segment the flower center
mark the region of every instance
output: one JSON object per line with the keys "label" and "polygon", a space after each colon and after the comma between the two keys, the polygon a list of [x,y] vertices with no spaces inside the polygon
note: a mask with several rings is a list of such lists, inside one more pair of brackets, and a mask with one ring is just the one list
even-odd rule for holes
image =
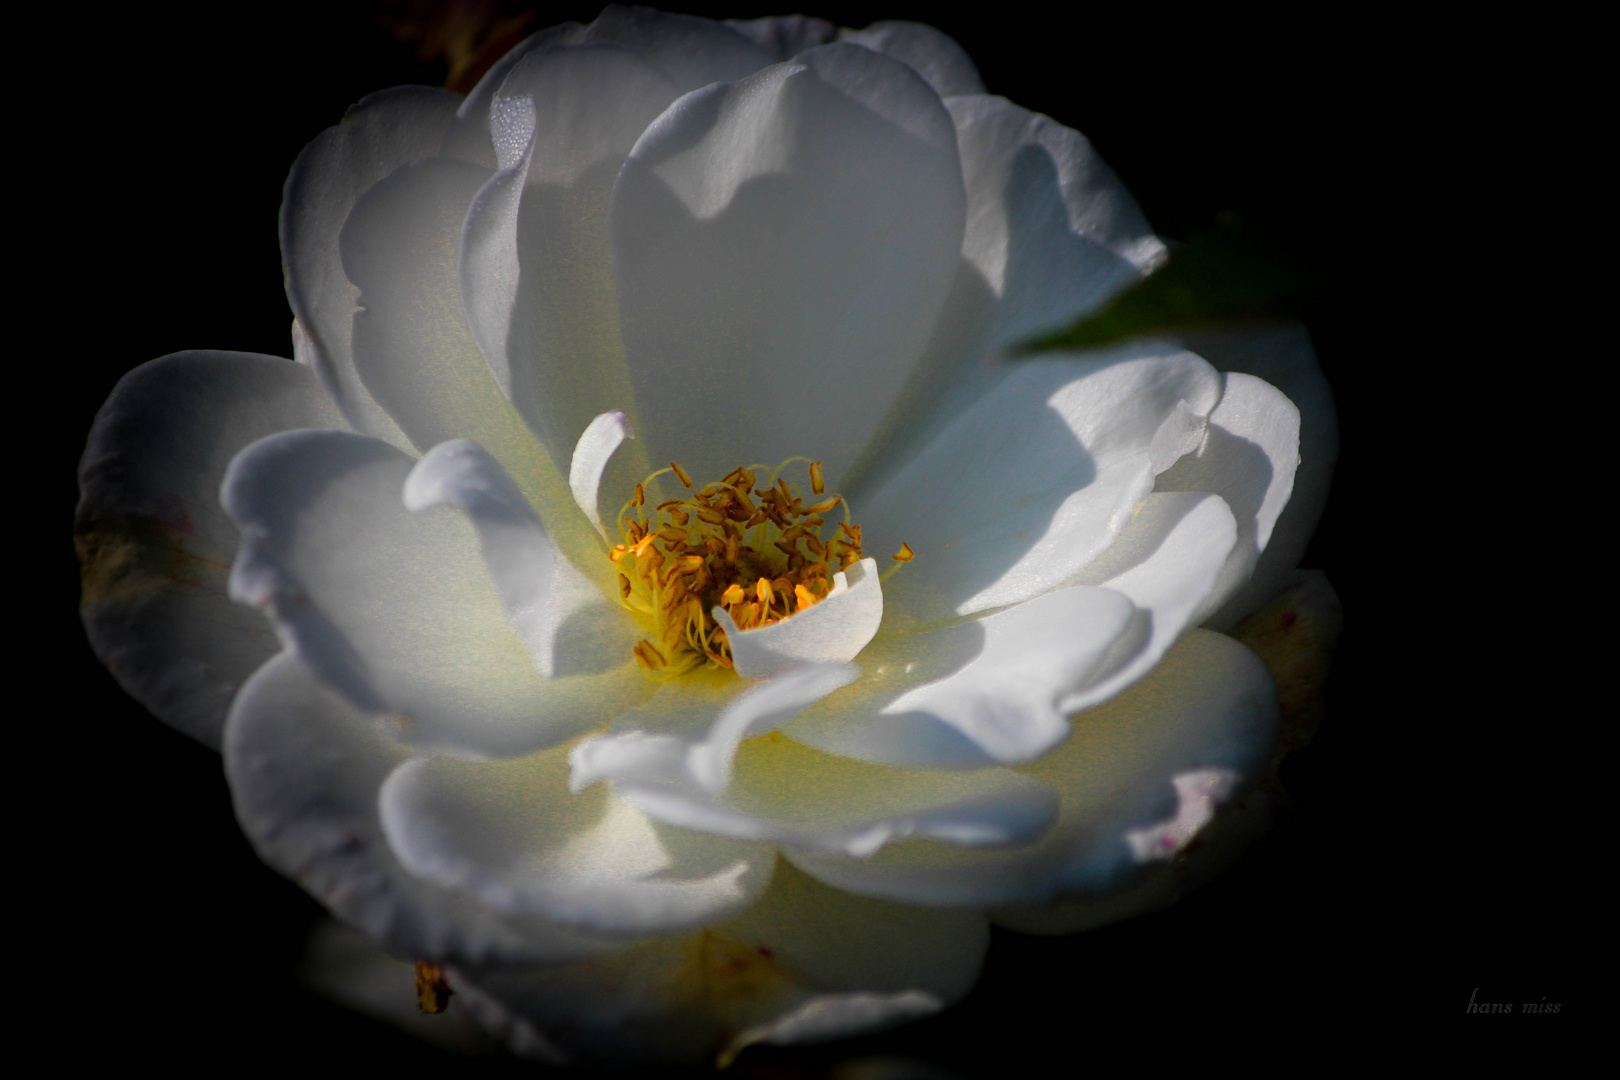
{"label": "flower center", "polygon": [[[809,484],[817,502],[805,507],[800,489],[779,476],[785,466],[805,458],[790,458],[772,471],[759,489],[754,486],[765,466],[738,467],[718,481],[696,488],[687,472],[676,462],[639,483],[617,519],[624,542],[611,548],[610,557],[617,566],[621,601],[651,632],[632,649],[639,666],[657,677],[674,677],[703,664],[727,670],[734,666],[725,632],[708,613],[722,606],[742,631],[770,625],[819,602],[832,590],[831,575],[863,559],[860,526],[850,522],[848,505],[839,494],[825,498],[821,462],[808,462]],[[693,494],[646,509],[646,485],[668,472]],[[821,536],[830,511],[842,506],[842,518],[826,540]],[[910,549],[903,547],[899,560],[910,560]]]}

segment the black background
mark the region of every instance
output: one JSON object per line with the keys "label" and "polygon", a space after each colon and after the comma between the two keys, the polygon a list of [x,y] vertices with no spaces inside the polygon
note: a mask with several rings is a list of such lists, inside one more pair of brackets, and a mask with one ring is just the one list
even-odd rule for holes
{"label": "black background", "polygon": [[[889,1034],[823,1048],[747,1051],[738,1075],[807,1079],[850,1057],[898,1053],[970,1077],[1074,1075],[1103,1064],[1099,1048],[1147,1063],[1189,1052],[1224,1062],[1267,1060],[1291,1037],[1320,1029],[1329,1059],[1415,1025],[1463,1044],[1510,1031],[1554,1034],[1594,1008],[1576,980],[1591,947],[1576,903],[1588,859],[1563,773],[1581,732],[1599,718],[1571,712],[1555,690],[1577,673],[1554,615],[1529,616],[1527,567],[1549,524],[1529,454],[1503,431],[1502,413],[1535,409],[1527,396],[1504,403],[1506,366],[1537,355],[1480,283],[1513,264],[1494,202],[1508,182],[1478,132],[1522,119],[1503,79],[1458,29],[1417,23],[1081,10],[1055,19],[1013,3],[958,15],[902,4],[821,6],[815,13],[853,27],[891,16],[934,22],[970,50],[990,89],[1088,134],[1165,236],[1183,240],[1232,210],[1300,258],[1319,284],[1307,321],[1338,400],[1343,446],[1333,497],[1305,565],[1327,569],[1348,613],[1324,730],[1283,771],[1299,807],[1229,873],[1173,910],[1074,938],[1036,939],[998,932],[978,990],[952,1011]],[[77,575],[69,541],[74,467],[95,410],[125,370],[184,347],[290,353],[275,230],[282,181],[297,151],[367,91],[445,76],[378,28],[373,4],[130,9],[73,31],[30,90],[40,135],[12,160],[33,194],[19,198],[32,302],[12,320],[50,330],[13,360],[45,386],[44,454],[27,468],[46,488],[24,517],[48,535],[43,574],[25,569],[23,587],[48,586],[12,677],[50,687],[13,721],[48,734],[20,786],[49,794],[12,807],[13,823],[36,852],[11,891],[44,915],[41,937],[13,931],[36,995],[66,1027],[36,1035],[61,1055],[190,1066],[335,1064],[516,1072],[506,1058],[461,1063],[298,991],[291,974],[318,906],[256,859],[233,821],[218,757],[163,726],[126,697],[91,655],[75,617]],[[1481,1001],[1561,1001],[1560,1016],[1465,1016],[1475,988]],[[590,5],[548,6],[535,25],[595,15]],[[751,16],[769,11],[727,6],[697,13]]]}

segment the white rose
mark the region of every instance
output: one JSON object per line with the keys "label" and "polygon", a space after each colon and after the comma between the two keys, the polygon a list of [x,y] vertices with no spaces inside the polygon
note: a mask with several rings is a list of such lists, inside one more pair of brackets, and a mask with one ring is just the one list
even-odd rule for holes
{"label": "white rose", "polygon": [[1091,311],[1156,265],[1165,249],[1081,135],[988,94],[960,46],[925,26],[894,22],[851,33],[802,16],[731,24],[611,7],[595,23],[544,30],[503,58],[469,97],[407,87],[369,96],[301,155],[288,181],[281,225],[298,365],[260,355],[192,352],[157,359],[124,379],[97,419],[81,472],[86,625],[98,653],[132,693],[165,720],[223,751],[240,821],[263,857],[391,952],[443,963],[480,1020],[518,1049],[544,1056],[675,1060],[856,1032],[941,1009],[976,979],[991,921],[1060,930],[1129,914],[1146,884],[1267,761],[1275,734],[1276,690],[1260,661],[1221,631],[1272,594],[1296,563],[1324,499],[1329,452],[1299,471],[1300,400],[1331,442],[1331,404],[1302,334],[1208,340],[1224,366],[1165,342],[1009,364],[1002,348]]}

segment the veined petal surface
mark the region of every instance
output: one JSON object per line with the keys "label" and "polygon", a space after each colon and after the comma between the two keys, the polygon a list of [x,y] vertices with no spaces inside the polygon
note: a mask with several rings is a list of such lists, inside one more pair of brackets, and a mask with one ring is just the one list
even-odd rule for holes
{"label": "veined petal surface", "polygon": [[1062,894],[1096,894],[1127,884],[1158,851],[1140,857],[1130,838],[1180,819],[1184,811],[1176,777],[1211,769],[1234,775],[1222,790],[1229,795],[1265,763],[1275,734],[1277,715],[1275,686],[1261,662],[1243,646],[1221,634],[1195,629],[1186,634],[1153,670],[1118,697],[1072,717],[1070,739],[1020,772],[1049,786],[1062,798],[1056,823],[1033,843],[1012,847],[975,849],[916,839],[895,843],[866,858],[784,849],[795,865],[836,888],[913,903],[956,906],[1040,903]]}
{"label": "veined petal surface", "polygon": [[279,633],[310,670],[364,711],[393,717],[405,742],[476,756],[512,756],[559,743],[626,709],[652,689],[629,665],[565,678],[543,678],[508,619],[483,563],[475,530],[465,517],[448,506],[412,514],[401,497],[412,462],[383,442],[336,432],[289,432],[260,441],[235,458],[223,484],[223,504],[244,533],[230,580],[232,596],[269,613]]}
{"label": "veined petal surface", "polygon": [[253,441],[287,428],[345,428],[347,423],[310,368],[279,358],[243,353],[196,351],[174,354],[146,363],[123,377],[97,415],[79,467],[81,497],[75,516],[75,543],[81,562],[81,614],[91,646],[126,690],[161,719],[211,747],[216,747],[231,699],[245,680],[280,648],[263,616],[229,600],[226,580],[239,531],[218,505],[218,489],[232,456]]}
{"label": "veined petal surface", "polygon": [[963,219],[963,195],[954,131],[940,99],[915,72],[896,61],[856,46],[829,44],[729,85],[710,86],[677,100],[642,136],[619,177],[611,208],[615,274],[626,354],[640,412],[632,414],[651,461],[679,460],[694,476],[721,476],[743,461],[772,462],[815,449],[832,488],[883,417],[926,342],[954,272]]}

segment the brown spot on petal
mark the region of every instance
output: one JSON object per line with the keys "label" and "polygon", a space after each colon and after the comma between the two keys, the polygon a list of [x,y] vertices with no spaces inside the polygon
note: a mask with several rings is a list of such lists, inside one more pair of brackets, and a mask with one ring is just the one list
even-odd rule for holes
{"label": "brown spot on petal", "polygon": [[1246,618],[1231,631],[1231,636],[1248,646],[1264,662],[1278,684],[1280,707],[1279,758],[1310,743],[1325,712],[1325,687],[1344,618],[1338,597],[1321,571],[1303,570],[1264,608]]}

